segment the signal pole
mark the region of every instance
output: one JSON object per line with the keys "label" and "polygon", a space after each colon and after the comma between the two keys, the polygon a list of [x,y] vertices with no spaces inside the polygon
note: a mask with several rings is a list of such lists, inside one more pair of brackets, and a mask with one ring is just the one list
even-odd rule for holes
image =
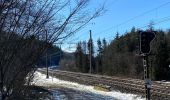
{"label": "signal pole", "polygon": [[146,96],[146,100],[150,100],[151,94],[150,96],[151,84],[151,80],[149,74],[150,73],[148,61],[148,55],[143,55],[143,59],[144,73],[145,87],[145,91],[146,95],[144,96]]}
{"label": "signal pole", "polygon": [[145,31],[147,32],[140,32],[140,53],[142,54],[143,60],[144,74],[145,87],[145,91],[146,95],[144,96],[146,96],[146,100],[150,100],[151,96],[150,92],[151,88],[151,84],[152,84],[150,77],[150,68],[148,62],[148,57],[150,53],[151,49],[150,48],[151,43],[155,37],[155,32],[149,31]]}
{"label": "signal pole", "polygon": [[90,61],[90,71],[88,72],[92,73],[92,40],[91,33],[91,29],[90,32],[90,39],[89,43],[90,41],[90,46],[89,50],[90,52],[89,51]]}

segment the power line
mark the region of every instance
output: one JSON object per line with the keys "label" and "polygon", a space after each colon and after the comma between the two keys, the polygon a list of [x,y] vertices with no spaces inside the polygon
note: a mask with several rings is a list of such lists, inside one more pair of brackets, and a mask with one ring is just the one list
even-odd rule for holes
{"label": "power line", "polygon": [[106,32],[110,30],[121,26],[124,25],[129,22],[134,20],[147,14],[159,9],[160,8],[161,8],[169,4],[170,2],[167,2],[157,7],[147,11],[134,17],[127,20],[121,23],[106,29],[100,32],[97,32],[99,33],[95,35],[97,35],[102,34],[100,33]]}
{"label": "power line", "polygon": [[[155,20],[152,21],[156,23],[153,23],[153,25],[158,25],[159,24],[170,20],[170,16],[168,16]],[[136,27],[137,29],[141,29],[142,27],[142,29],[146,27],[149,27],[147,26],[151,23],[149,23],[145,24],[146,25]],[[109,37],[105,37],[105,39],[110,39],[114,37],[111,36],[107,36]]]}
{"label": "power line", "polygon": [[[157,25],[161,23],[166,22],[170,20],[170,16],[168,17],[166,17],[159,21],[155,23],[153,23],[153,25]],[[146,25],[141,27],[138,28],[143,28],[148,27],[149,24]]]}
{"label": "power line", "polygon": [[[161,5],[157,7],[147,11],[134,17],[127,20],[121,23],[116,25],[104,30],[94,34],[94,35],[98,35],[103,33],[106,32],[107,32],[115,28],[117,28],[121,26],[126,24],[127,23],[136,19],[143,16],[156,10],[156,11],[161,8],[169,4],[170,4],[170,2],[165,2],[167,3],[161,4]],[[82,35],[80,36],[82,37],[78,36],[78,37],[71,40],[71,41],[75,41],[81,38],[86,36],[88,34],[84,34]],[[117,0],[112,1],[115,3]],[[144,27],[146,27],[145,25]],[[109,38],[111,38],[110,36]]]}
{"label": "power line", "polygon": [[[134,17],[127,20],[119,24],[114,26],[102,31],[98,34],[97,35],[101,34],[101,33],[110,31],[110,30],[121,26],[126,24],[127,23],[136,19],[140,17],[144,16],[144,15],[159,9],[160,8],[165,6],[170,3],[170,2],[167,2],[157,7],[147,11]],[[170,19],[168,16],[167,19],[163,19],[160,21],[156,23],[153,24],[156,25],[164,22],[170,20]],[[70,39],[69,44],[70,42],[78,40],[79,38],[83,38],[79,36],[78,37],[71,40]],[[147,25],[140,27],[138,28],[144,28],[148,26],[148,23]],[[109,36],[110,37],[106,38],[104,39],[114,38]],[[84,35],[80,35],[84,37],[86,34],[82,34]],[[96,42],[98,41],[93,41]]]}
{"label": "power line", "polygon": [[[164,17],[158,20],[157,22],[153,23],[153,25],[157,25],[163,23],[167,21],[170,21],[170,16],[166,16],[168,17]],[[149,23],[147,23],[147,24],[143,26],[142,26],[136,28],[139,29],[143,28],[148,27]],[[105,37],[106,40],[107,38],[107,40],[112,38],[114,37],[108,36],[110,37]],[[66,43],[69,44],[78,44],[76,43]],[[96,43],[98,41],[96,40],[94,41],[92,41]],[[74,47],[73,46],[73,48],[74,48]],[[66,47],[66,49],[67,49],[67,48]],[[69,47],[69,49],[70,49],[70,48]]]}
{"label": "power line", "polygon": [[[167,16],[160,19],[157,19],[157,21],[155,20],[157,22],[153,23],[153,25],[157,25],[165,22],[170,21],[170,16]],[[142,27],[142,29],[146,27],[149,27],[147,26],[151,23],[148,23],[144,25],[139,27],[135,27],[138,29],[141,29]],[[105,37],[106,40],[107,38],[107,40],[112,38],[114,37],[108,36],[110,37]],[[78,44],[76,43],[67,43],[70,44]],[[93,40],[93,42],[97,42],[97,40]]]}

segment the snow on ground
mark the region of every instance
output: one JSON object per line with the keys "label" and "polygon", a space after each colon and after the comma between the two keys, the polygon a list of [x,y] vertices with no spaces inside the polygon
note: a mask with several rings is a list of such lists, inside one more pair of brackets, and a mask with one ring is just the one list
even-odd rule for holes
{"label": "snow on ground", "polygon": [[170,84],[170,82],[165,82],[166,84]]}
{"label": "snow on ground", "polygon": [[68,88],[81,91],[85,92],[89,92],[102,95],[104,96],[108,96],[113,97],[119,100],[145,100],[145,99],[140,97],[140,96],[132,94],[128,94],[119,92],[117,91],[105,92],[103,91],[95,90],[93,86],[89,86],[83,85],[73,82],[66,81],[57,79],[58,78],[54,78],[50,76],[49,79],[46,79],[46,75],[39,72],[35,72],[35,77],[32,84],[38,85],[39,86],[52,87],[50,86],[55,87],[61,87]]}

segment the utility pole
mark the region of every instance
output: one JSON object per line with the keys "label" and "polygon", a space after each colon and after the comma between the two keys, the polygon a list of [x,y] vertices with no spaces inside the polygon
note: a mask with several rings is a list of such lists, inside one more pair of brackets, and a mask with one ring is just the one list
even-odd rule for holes
{"label": "utility pole", "polygon": [[[48,69],[48,60],[47,49],[46,51],[46,67],[47,71],[46,74],[47,74],[46,78],[49,78]],[[46,47],[47,45],[47,29],[46,31]]]}
{"label": "utility pole", "polygon": [[90,32],[90,42],[89,40],[90,44],[89,50],[90,62],[90,71],[88,72],[92,73],[92,42],[91,29]]}

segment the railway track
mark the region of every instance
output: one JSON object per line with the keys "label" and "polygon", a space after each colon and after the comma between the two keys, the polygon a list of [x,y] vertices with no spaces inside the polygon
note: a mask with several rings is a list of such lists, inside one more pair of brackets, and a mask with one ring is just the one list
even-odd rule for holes
{"label": "railway track", "polygon": [[[63,80],[72,81],[88,85],[93,85],[93,86],[97,84],[101,84],[111,86],[112,89],[121,91],[122,92],[126,92],[130,93],[139,94],[144,96],[145,94],[144,80],[128,78],[114,77],[99,75],[93,74],[89,74],[73,72],[55,70],[49,70],[49,75],[50,75]],[[170,84],[162,83],[158,82],[154,82],[152,83],[151,92],[151,96],[153,100],[170,100]],[[46,72],[46,70],[44,69],[39,69],[38,71],[45,74]]]}

